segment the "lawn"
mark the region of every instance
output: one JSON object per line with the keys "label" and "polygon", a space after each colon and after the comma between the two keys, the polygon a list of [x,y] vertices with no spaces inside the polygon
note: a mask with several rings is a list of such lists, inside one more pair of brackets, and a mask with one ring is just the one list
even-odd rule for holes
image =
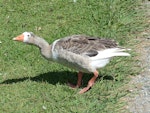
{"label": "lawn", "polygon": [[[129,80],[129,76],[137,74],[136,62],[133,58],[135,56],[135,52],[131,50],[132,57],[124,58],[115,58],[104,68],[99,70],[100,76],[92,89],[86,93],[81,95],[78,94],[79,89],[74,90],[68,87],[66,83],[69,81],[76,83],[77,78],[76,71],[55,63],[47,61],[41,56],[39,51],[36,47],[12,41],[12,38],[20,34],[25,31],[31,31],[47,40],[50,43],[59,38],[75,34],[85,34],[91,36],[95,36],[104,37],[116,40],[123,46],[128,48],[132,48],[133,43],[132,41],[136,36],[135,32],[142,30],[142,19],[141,12],[135,9],[139,6],[140,0],[125,0],[127,1],[119,0],[79,0],[75,3],[71,0],[43,0],[39,2],[39,0],[0,0],[0,52],[0,113],[31,113],[29,112],[37,113],[102,113],[104,112],[115,113],[124,111],[123,107],[126,103],[119,101],[122,97],[129,93],[126,87]],[[92,75],[90,74],[85,74],[83,81],[83,87],[85,86]]]}

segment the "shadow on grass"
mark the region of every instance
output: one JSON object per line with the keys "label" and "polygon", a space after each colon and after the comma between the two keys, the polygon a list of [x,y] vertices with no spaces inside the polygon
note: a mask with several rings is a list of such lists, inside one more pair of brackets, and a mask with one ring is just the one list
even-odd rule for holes
{"label": "shadow on grass", "polygon": [[54,85],[58,83],[63,84],[67,82],[67,80],[68,80],[72,79],[77,80],[76,74],[78,73],[73,72],[63,71],[61,72],[50,72],[41,74],[34,77],[25,77],[21,78],[9,79],[2,82],[0,84],[10,84],[14,83],[23,82],[27,80],[29,80],[39,82],[47,82],[51,84],[55,84]]}
{"label": "shadow on grass", "polygon": [[[47,82],[54,85],[58,83],[61,84],[65,84],[69,82],[74,83],[72,84],[76,84],[77,80],[77,73],[75,72],[63,71],[61,72],[52,72],[44,73],[34,77],[27,77],[21,78],[9,79],[2,82],[0,84],[11,84],[21,82],[25,82],[23,81],[29,80],[39,82]],[[83,74],[86,76],[83,76],[83,86],[86,86],[89,80],[93,75],[91,74]],[[105,77],[99,76],[98,79],[109,80],[113,80],[115,79],[111,76],[103,76]]]}

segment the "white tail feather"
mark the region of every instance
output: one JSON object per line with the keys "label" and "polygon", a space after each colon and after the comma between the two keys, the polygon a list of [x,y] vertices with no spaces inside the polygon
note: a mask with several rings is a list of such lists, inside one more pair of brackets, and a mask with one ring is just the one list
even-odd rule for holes
{"label": "white tail feather", "polygon": [[90,58],[93,60],[97,60],[109,58],[117,56],[130,56],[130,54],[122,51],[131,50],[129,49],[114,48],[110,48],[112,49],[107,49],[102,51],[98,51],[98,55],[95,55],[97,56]]}

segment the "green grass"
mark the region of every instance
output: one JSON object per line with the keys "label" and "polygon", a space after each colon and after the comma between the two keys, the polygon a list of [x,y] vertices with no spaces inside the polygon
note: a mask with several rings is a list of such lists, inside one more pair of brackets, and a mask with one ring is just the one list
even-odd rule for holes
{"label": "green grass", "polygon": [[[84,34],[92,36],[96,36],[105,37],[117,40],[122,46],[130,47],[130,41],[134,39],[133,31],[134,33],[142,29],[141,16],[141,12],[136,10],[139,4],[139,0],[125,0],[127,1],[119,0],[79,0],[75,3],[71,2],[74,0],[44,0],[40,2],[37,0],[0,0],[0,42],[0,91],[0,113],[20,113],[24,112],[28,113],[30,112],[39,113],[43,112],[50,113],[90,113],[107,112],[111,113],[121,112],[122,108],[125,104],[119,100],[128,93],[125,87],[128,82],[128,75],[136,75],[137,71],[133,68],[135,64],[132,57],[126,58],[116,58],[104,68],[100,70],[100,75],[101,75],[92,89],[83,95],[77,93],[80,89],[73,90],[66,85],[68,80],[76,84],[76,73],[74,70],[67,68],[55,63],[49,62],[40,55],[38,48],[21,43],[12,41],[12,38],[20,34],[25,31],[31,31],[44,38],[50,43],[59,38],[75,34]],[[89,74],[85,74],[83,84],[84,87],[92,75]],[[133,52],[131,56],[135,56]]]}

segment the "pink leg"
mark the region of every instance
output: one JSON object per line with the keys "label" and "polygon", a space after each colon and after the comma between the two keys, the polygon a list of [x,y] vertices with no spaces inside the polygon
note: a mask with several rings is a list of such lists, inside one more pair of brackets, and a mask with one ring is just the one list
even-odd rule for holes
{"label": "pink leg", "polygon": [[69,86],[73,88],[77,88],[81,86],[81,85],[83,74],[82,72],[78,72],[78,78],[77,83],[78,84],[74,85],[70,83],[68,83]]}
{"label": "pink leg", "polygon": [[82,94],[86,92],[94,85],[95,81],[99,74],[97,70],[96,72],[95,70],[94,75],[89,81],[87,87],[83,88],[79,93],[80,94]]}

